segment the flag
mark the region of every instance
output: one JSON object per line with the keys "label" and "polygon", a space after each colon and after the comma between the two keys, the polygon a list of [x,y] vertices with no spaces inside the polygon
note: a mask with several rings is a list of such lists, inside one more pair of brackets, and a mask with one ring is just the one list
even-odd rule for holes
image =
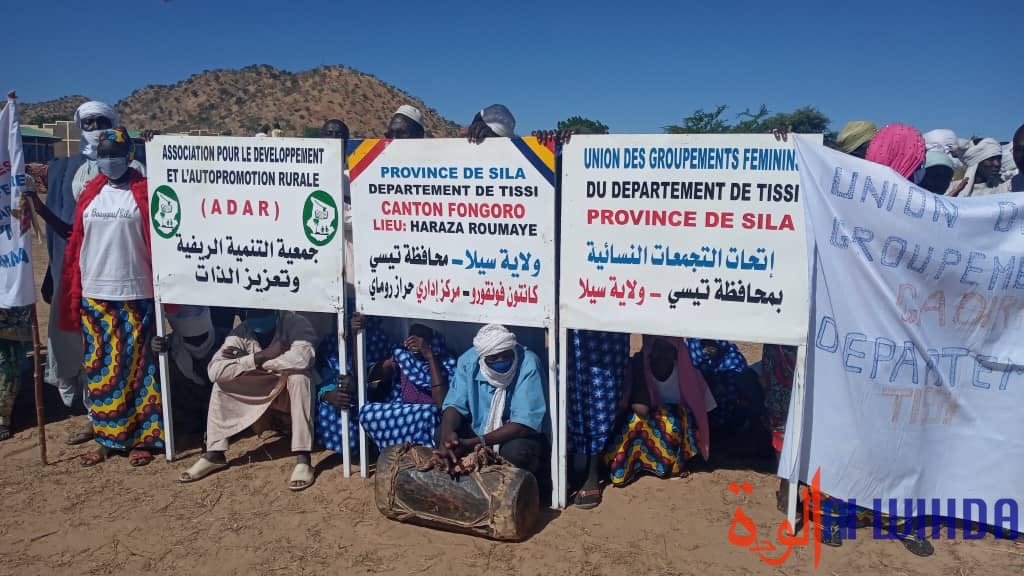
{"label": "flag", "polygon": [[36,295],[31,257],[31,238],[28,233],[31,214],[27,207],[27,199],[23,194],[27,187],[27,182],[16,103],[15,99],[9,98],[6,105],[0,114],[0,309],[34,304]]}

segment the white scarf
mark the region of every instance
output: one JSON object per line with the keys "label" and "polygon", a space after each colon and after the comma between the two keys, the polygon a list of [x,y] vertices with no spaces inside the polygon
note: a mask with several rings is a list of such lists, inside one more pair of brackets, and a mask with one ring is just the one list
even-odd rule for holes
{"label": "white scarf", "polygon": [[[181,311],[167,316],[172,328],[169,345],[169,354],[185,378],[199,385],[205,385],[206,381],[195,370],[195,360],[205,358],[213,348],[214,342],[214,331],[208,307],[184,306]],[[206,334],[206,337],[201,344],[194,346],[185,341],[185,337],[194,337]]]}
{"label": "white scarf", "polygon": [[[492,397],[488,417],[485,425],[484,434],[489,433],[501,426],[506,405],[507,389],[513,382],[516,376],[520,360],[516,336],[501,325],[495,324],[489,324],[480,330],[474,338],[473,343],[479,357],[478,362],[481,372],[488,384],[495,389]],[[504,373],[499,373],[492,369],[485,361],[486,357],[513,349],[515,355],[511,369]]]}

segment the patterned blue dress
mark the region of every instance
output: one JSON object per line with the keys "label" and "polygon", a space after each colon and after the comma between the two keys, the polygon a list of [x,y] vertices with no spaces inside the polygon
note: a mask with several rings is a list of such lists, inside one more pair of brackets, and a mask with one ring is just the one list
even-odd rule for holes
{"label": "patterned blue dress", "polygon": [[571,330],[569,334],[572,354],[568,360],[567,427],[567,448],[569,453],[590,456],[603,454],[617,416],[625,371],[629,361],[630,337],[629,333],[613,333]]}
{"label": "patterned blue dress", "polygon": [[[358,418],[364,429],[379,449],[407,442],[414,444],[433,447],[435,443],[435,431],[440,423],[441,411],[433,402],[431,395],[432,380],[428,361],[417,358],[402,346],[398,346],[391,352],[395,366],[395,376],[391,386],[391,394],[385,402],[364,404]],[[440,369],[446,372],[449,384],[453,378],[458,360],[449,352],[441,335],[435,332],[431,345],[434,356],[439,363]]]}
{"label": "patterned blue dress", "polygon": [[735,344],[724,340],[714,341],[720,350],[714,359],[706,354],[699,339],[686,339],[692,363],[703,375],[714,397],[717,407],[708,414],[709,422],[714,426],[729,426],[742,416],[739,412],[740,383],[739,379],[748,368],[748,363]]}

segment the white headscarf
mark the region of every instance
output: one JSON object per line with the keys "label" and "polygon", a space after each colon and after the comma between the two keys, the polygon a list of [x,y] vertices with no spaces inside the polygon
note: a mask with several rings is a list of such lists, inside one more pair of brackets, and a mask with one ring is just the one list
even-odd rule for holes
{"label": "white headscarf", "polygon": [[[485,434],[501,427],[506,402],[507,388],[515,379],[519,362],[519,356],[516,336],[502,325],[496,324],[490,324],[482,327],[473,340],[473,345],[479,357],[478,361],[481,372],[488,383],[495,389],[484,431]],[[512,368],[504,373],[495,372],[485,361],[485,357],[511,350],[516,352]]]}
{"label": "white headscarf", "polygon": [[[88,101],[79,106],[74,115],[74,121],[80,130],[82,129],[82,121],[87,118],[98,117],[96,116],[107,118],[110,122],[112,127],[118,127],[119,123],[119,115],[111,106],[103,102],[97,101]],[[81,154],[92,160],[96,160],[96,149],[98,142],[99,130],[87,131],[81,130],[80,151]]]}
{"label": "white headscarf", "polygon": [[[214,342],[214,329],[208,307],[198,306],[182,306],[181,310],[173,314],[168,314],[168,320],[173,331],[170,337],[169,348],[169,354],[185,378],[197,384],[205,385],[205,380],[195,370],[195,360],[205,358],[213,348]],[[193,346],[183,339],[197,337],[206,334],[206,339],[197,346]]]}
{"label": "white headscarf", "polygon": [[990,158],[1002,155],[1002,148],[998,141],[991,138],[985,138],[967,149],[962,156],[962,160],[967,167],[975,166]]}
{"label": "white headscarf", "polygon": [[1002,150],[1001,173],[1002,179],[1006,181],[1010,180],[1013,176],[1017,175],[1019,171],[1012,154],[1012,142],[1003,145]]}
{"label": "white headscarf", "polygon": [[923,134],[927,150],[938,150],[950,154],[958,147],[956,134],[952,130],[944,129],[936,129]]}

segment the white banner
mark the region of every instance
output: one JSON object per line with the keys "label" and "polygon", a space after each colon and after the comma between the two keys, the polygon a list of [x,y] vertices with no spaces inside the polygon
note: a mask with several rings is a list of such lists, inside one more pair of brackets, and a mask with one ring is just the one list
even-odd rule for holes
{"label": "white banner", "polygon": [[460,140],[365,140],[350,156],[357,303],[361,312],[374,315],[550,328],[554,322],[555,300],[554,210],[554,153],[531,138],[492,138],[479,145]]}
{"label": "white banner", "polygon": [[27,208],[22,200],[27,184],[16,103],[15,99],[9,99],[0,116],[0,308],[32,305],[36,299],[31,254],[32,249]]}
{"label": "white banner", "polygon": [[[888,168],[830,150],[798,136],[797,150],[809,226],[808,242],[816,252],[814,276],[814,329],[809,342],[807,405],[800,477],[806,481],[820,466],[822,490],[841,499],[854,498],[867,507],[876,499],[898,499],[900,515],[911,515],[903,499],[942,500],[942,513],[962,517],[964,498],[979,498],[992,510],[999,499],[1024,499],[1024,487],[1019,480],[1024,469],[1024,440],[1019,433],[1024,384],[1024,202],[1010,194],[962,199],[946,198],[916,187]],[[791,469],[790,445],[780,470]],[[946,499],[957,499],[957,512],[947,509]]]}
{"label": "white banner", "polygon": [[154,279],[162,303],[282,309],[317,312],[342,311],[342,206],[342,153],[340,141],[321,139],[159,136],[147,145]]}
{"label": "white banner", "polygon": [[796,344],[804,342],[807,333],[808,289],[804,224],[795,153],[791,143],[780,142],[770,135],[632,135],[628,136],[575,136],[563,150],[560,268],[560,322],[570,328]]}

